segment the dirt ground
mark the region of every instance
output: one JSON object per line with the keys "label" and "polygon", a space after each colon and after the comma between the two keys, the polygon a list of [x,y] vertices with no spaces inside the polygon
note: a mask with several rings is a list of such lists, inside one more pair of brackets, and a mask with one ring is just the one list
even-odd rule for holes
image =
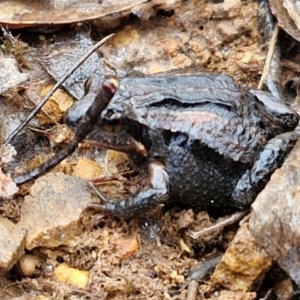
{"label": "dirt ground", "polygon": [[[86,78],[96,73],[106,72],[108,67],[99,60],[99,55],[116,69],[134,70],[149,74],[177,69],[207,70],[212,72],[229,74],[243,86],[256,87],[262,72],[268,48],[259,19],[258,3],[252,0],[200,1],[162,1],[150,2],[121,13],[105,16],[97,20],[58,29],[49,32],[26,29],[11,30],[13,36],[2,36],[3,55],[15,58],[21,71],[30,74],[27,81],[2,93],[1,99],[2,142],[29,112],[57,79],[95,42],[110,33],[116,33],[99,51],[97,55],[66,83],[67,96],[58,95],[30,124],[12,143],[18,153],[14,161],[3,165],[4,173],[15,175],[35,167],[65,146],[73,135],[62,124],[62,117],[66,109],[83,94],[82,86]],[[197,231],[215,224],[218,218],[232,212],[215,209],[204,211],[168,205],[137,219],[121,220],[103,212],[84,208],[78,219],[69,221],[66,231],[71,233],[67,241],[50,246],[39,242],[38,234],[32,238],[34,246],[26,247],[25,256],[8,271],[2,272],[0,279],[0,299],[188,299],[189,272],[199,263],[225,251],[236,232],[239,224],[234,224],[223,229],[210,232],[195,240],[189,235],[193,231]],[[141,180],[123,155],[111,151],[107,152],[92,145],[81,144],[78,150],[52,171],[86,179],[102,176],[99,187],[107,197],[119,199],[136,191],[141,187]],[[270,276],[250,292],[231,292],[209,281],[211,272],[198,285],[196,299],[257,299],[270,288]],[[10,199],[0,203],[0,212],[2,217],[16,223],[25,218],[22,209],[25,196],[29,194],[32,182],[26,184]],[[57,200],[57,204],[45,209],[39,208],[31,218],[50,220],[53,232],[63,227],[52,213],[66,208]],[[75,189],[64,189],[58,181],[64,182],[61,174],[53,182],[53,195],[62,189],[66,198],[74,198]],[[66,266],[62,273],[70,272],[76,283],[72,283],[58,275],[57,267]],[[285,68],[282,78],[289,78],[294,71]],[[87,278],[88,283],[83,287],[77,285],[79,278]],[[62,218],[69,218],[71,213],[67,210]],[[48,225],[40,225],[45,232]]]}

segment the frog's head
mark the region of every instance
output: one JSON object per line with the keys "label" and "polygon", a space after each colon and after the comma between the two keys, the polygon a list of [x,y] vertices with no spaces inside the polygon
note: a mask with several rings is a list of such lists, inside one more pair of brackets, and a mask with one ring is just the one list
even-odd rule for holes
{"label": "frog's head", "polygon": [[[85,83],[84,88],[85,92],[84,97],[73,105],[66,113],[64,117],[64,122],[72,128],[76,128],[82,118],[86,113],[94,101],[98,94],[106,77],[102,76],[100,77],[92,77],[88,79]],[[123,116],[126,114],[124,110],[125,110],[124,100],[123,102],[120,96],[115,99],[111,99],[110,103],[108,103],[106,107],[99,116],[99,121],[105,125],[113,127],[117,126],[118,128]]]}
{"label": "frog's head", "polygon": [[69,108],[65,114],[64,118],[64,122],[69,126],[72,128],[78,127],[77,126],[82,118],[86,113],[94,101],[98,94],[102,86],[105,79],[104,75],[100,77],[91,77],[87,80],[86,81],[84,85],[84,89],[85,93],[82,99],[77,102],[71,107]]}
{"label": "frog's head", "polygon": [[[97,122],[92,131],[85,137],[90,141],[104,148],[111,149],[132,154],[136,154],[144,156],[147,156],[147,152],[144,146],[127,133],[126,128],[126,121],[124,107],[124,101],[114,101],[113,97],[102,111]],[[94,102],[103,84],[104,78],[96,77],[88,80],[85,85],[85,96],[71,107],[66,113],[64,119],[66,124],[75,130],[81,119],[86,115],[88,110]],[[121,100],[120,96],[117,100]]]}

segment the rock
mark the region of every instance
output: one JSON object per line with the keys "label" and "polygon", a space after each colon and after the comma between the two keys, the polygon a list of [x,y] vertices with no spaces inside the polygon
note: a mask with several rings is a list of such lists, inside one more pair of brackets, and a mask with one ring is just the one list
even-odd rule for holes
{"label": "rock", "polygon": [[13,87],[15,87],[29,79],[29,74],[24,73],[20,73],[17,64],[16,60],[14,58],[4,57],[1,51],[0,53],[0,94],[2,94],[8,90]]}
{"label": "rock", "polygon": [[271,267],[272,263],[266,252],[258,245],[248,229],[248,224],[244,224],[240,228],[232,241],[226,251],[220,262],[217,266],[212,276],[212,281],[225,287],[232,291],[242,291],[240,292],[250,291],[255,284],[260,283],[264,275]]}
{"label": "rock", "polygon": [[295,147],[286,160],[282,167],[273,174],[270,181],[262,192],[258,196],[253,205],[253,211],[249,223],[249,228],[251,232],[256,239],[266,251],[291,278],[299,285],[300,283],[300,253],[299,249],[300,245],[300,141],[298,141]]}
{"label": "rock", "polygon": [[24,253],[25,243],[25,239],[26,231],[19,228],[12,222],[0,216],[0,233],[1,231],[0,240],[0,273],[10,270],[11,268]]}
{"label": "rock", "polygon": [[88,271],[80,270],[73,268],[69,267],[66,263],[62,263],[62,264],[56,267],[53,274],[55,279],[58,281],[62,282],[67,283],[78,288],[82,288],[82,289],[87,287],[89,279],[89,273]]}
{"label": "rock", "polygon": [[37,267],[41,264],[41,259],[36,256],[29,254],[24,254],[20,259],[17,264],[17,266],[19,273],[23,276],[30,277],[34,275]]}
{"label": "rock", "polygon": [[79,159],[74,169],[73,174],[75,176],[85,179],[92,179],[90,178],[96,177],[103,174],[103,169],[94,161],[86,158],[82,158],[80,159]]}
{"label": "rock", "polygon": [[[0,198],[3,199],[9,198],[15,194],[19,189],[12,179],[11,177],[5,175],[0,168]],[[1,157],[0,160],[1,162]]]}
{"label": "rock", "polygon": [[139,249],[139,241],[136,239],[138,238],[131,237],[133,238],[122,239],[118,240],[116,244],[116,249],[117,251],[123,259],[127,259],[131,257],[137,253]]}
{"label": "rock", "polygon": [[66,245],[77,236],[83,232],[84,226],[81,221],[87,204],[92,202],[94,203],[100,201],[93,196],[85,181],[79,178],[65,175],[62,173],[51,173],[37,179],[31,189],[30,195],[26,196],[21,211],[20,220],[18,226],[27,230],[26,245],[26,249],[30,250],[34,248],[42,246],[47,247],[56,247],[60,245]]}

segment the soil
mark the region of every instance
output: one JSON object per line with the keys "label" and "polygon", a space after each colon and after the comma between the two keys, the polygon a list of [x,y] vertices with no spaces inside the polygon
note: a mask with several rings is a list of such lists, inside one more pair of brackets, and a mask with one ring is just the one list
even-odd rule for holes
{"label": "soil", "polygon": [[[268,48],[258,22],[259,11],[257,1],[252,0],[198,1],[153,1],[117,14],[107,15],[97,20],[66,27],[54,32],[38,32],[19,29],[10,36],[3,37],[2,43],[5,47],[4,55],[16,58],[20,71],[30,73],[30,80],[2,93],[3,106],[1,118],[2,126],[1,132],[3,141],[13,129],[7,125],[11,119],[15,127],[35,105],[35,98],[40,99],[42,94],[41,90],[49,86],[95,41],[112,32],[116,35],[100,49],[95,63],[88,65],[69,80],[79,86],[79,91],[64,86],[75,99],[83,94],[84,80],[96,72],[106,72],[107,64],[99,63],[99,55],[116,69],[140,71],[147,74],[185,68],[230,74],[243,86],[256,87],[262,72]],[[81,217],[72,226],[72,237],[65,243],[50,246],[40,243],[33,247],[26,247],[25,255],[29,255],[30,268],[19,261],[10,269],[0,275],[0,299],[9,299],[194,299],[188,298],[189,272],[197,265],[225,251],[234,237],[238,223],[208,233],[197,239],[191,238],[190,231],[197,231],[215,224],[218,218],[230,213],[220,209],[204,211],[172,206],[162,207],[138,219],[122,220],[100,211],[85,208],[83,204]],[[88,178],[103,176],[98,186],[107,197],[119,199],[134,192],[141,187],[141,178],[131,168],[123,155],[98,149],[94,145],[82,144],[78,150],[51,172],[62,172],[67,175]],[[65,146],[71,138],[71,133],[62,126],[62,116],[67,108],[54,99],[54,103],[44,110],[12,143],[18,153],[13,162],[2,165],[4,173],[15,175],[35,167]],[[196,299],[254,299],[266,293],[270,286],[266,281],[247,292],[229,291],[209,281],[212,270],[198,283]],[[0,215],[16,224],[20,221],[24,199],[30,192],[32,182],[22,186],[17,194],[0,203]],[[83,288],[53,275],[58,266],[64,263],[75,270],[87,271],[88,283]],[[54,231],[62,228],[52,216]],[[36,214],[36,218],[47,218],[39,210]],[[291,71],[285,70],[283,76],[291,76]],[[53,211],[65,209],[57,204]],[[73,197],[70,188],[66,197]],[[13,41],[19,47],[12,47]],[[97,71],[92,67],[100,65]]]}

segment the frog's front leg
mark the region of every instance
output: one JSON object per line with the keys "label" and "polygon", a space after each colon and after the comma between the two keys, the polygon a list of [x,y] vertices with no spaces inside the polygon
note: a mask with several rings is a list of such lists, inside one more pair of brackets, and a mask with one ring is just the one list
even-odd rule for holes
{"label": "frog's front leg", "polygon": [[103,204],[90,204],[89,207],[90,207],[107,211],[118,217],[123,218],[129,218],[136,217],[149,210],[155,207],[157,204],[166,202],[168,198],[168,175],[163,164],[159,162],[155,161],[149,163],[148,168],[148,178],[146,186],[139,192],[126,199],[120,201],[116,200],[106,200],[103,196],[98,194],[102,200]]}
{"label": "frog's front leg", "polygon": [[286,132],[275,137],[268,142],[263,150],[259,154],[254,163],[251,169],[247,170],[243,176],[239,180],[232,194],[234,206],[242,209],[250,205],[254,200],[257,195],[264,187],[270,178],[273,172],[283,164],[285,158],[289,153],[292,149],[300,135],[296,132]]}

